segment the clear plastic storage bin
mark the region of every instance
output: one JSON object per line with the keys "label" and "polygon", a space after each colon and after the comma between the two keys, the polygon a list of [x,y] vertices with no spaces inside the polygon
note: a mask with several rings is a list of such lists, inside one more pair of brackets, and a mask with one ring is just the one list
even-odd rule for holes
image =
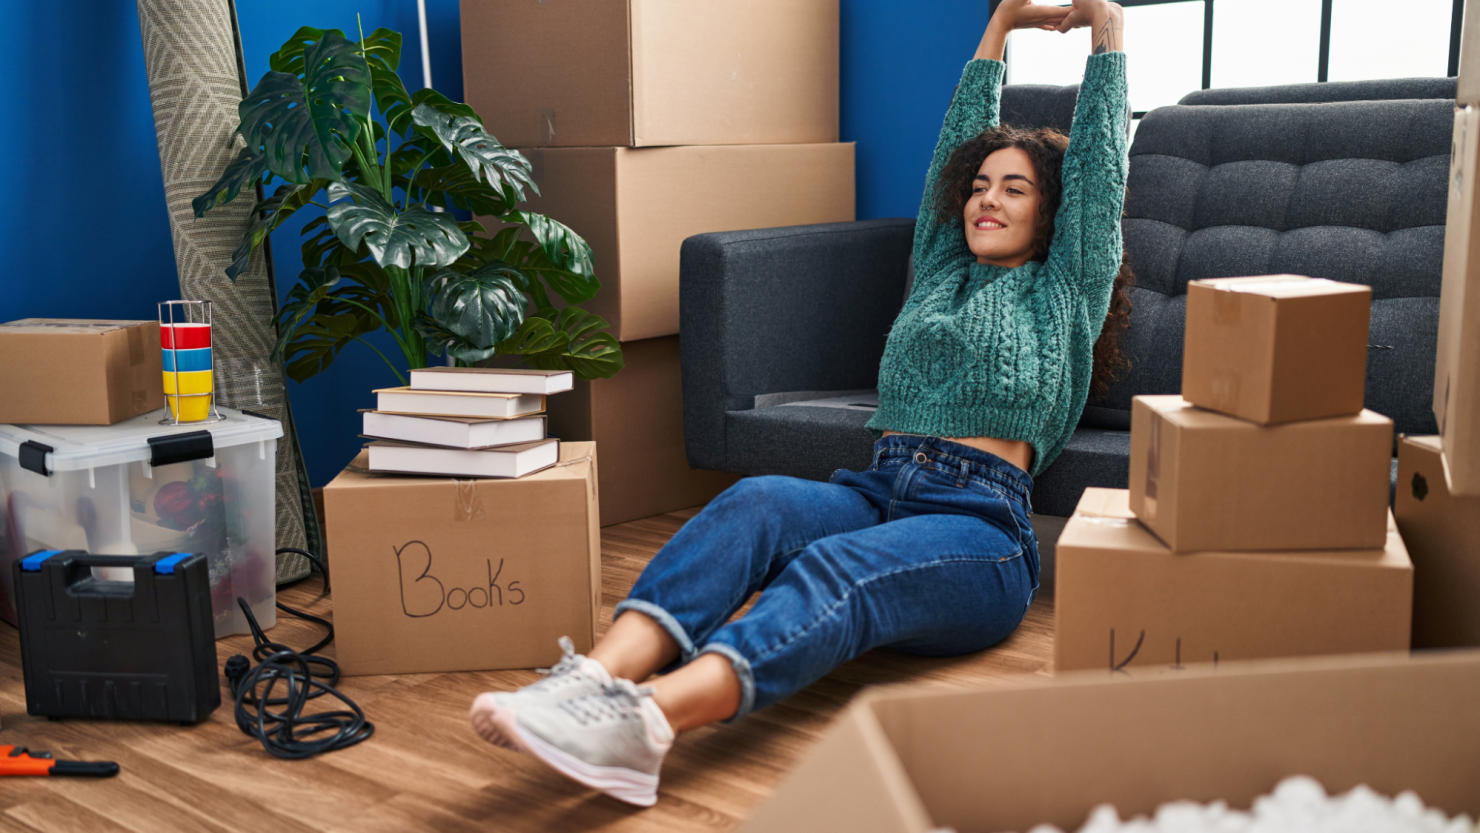
{"label": "clear plastic storage bin", "polygon": [[[278,421],[221,407],[224,420],[206,425],[161,425],[163,408],[108,426],[0,425],[0,611],[0,618],[15,624],[13,561],[40,549],[82,549],[97,554],[146,554],[158,551],[201,552],[208,557],[216,637],[249,632],[236,598],[245,598],[262,627],[275,623],[275,486],[276,442],[283,432]],[[107,580],[133,580],[129,569],[98,575]]]}

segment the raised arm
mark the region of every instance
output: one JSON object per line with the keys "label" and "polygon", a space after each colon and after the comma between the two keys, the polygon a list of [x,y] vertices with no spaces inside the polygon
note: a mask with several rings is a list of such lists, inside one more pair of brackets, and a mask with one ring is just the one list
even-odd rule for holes
{"label": "raised arm", "polygon": [[1108,303],[1108,294],[1121,262],[1122,245],[1120,221],[1124,203],[1127,168],[1127,100],[1125,54],[1122,49],[1123,15],[1120,6],[1103,0],[1074,0],[1074,9],[1059,27],[1062,31],[1082,27],[1091,29],[1091,52],[1079,93],[1062,171],[1062,199],[1056,219],[1054,237],[1048,260],[1049,267],[1074,280],[1099,303]]}
{"label": "raised arm", "polygon": [[942,260],[955,256],[972,257],[960,227],[938,221],[934,208],[937,181],[944,166],[959,146],[998,124],[1001,86],[1005,66],[1002,62],[1007,35],[1014,29],[1024,28],[1057,29],[1072,11],[1067,7],[1036,5],[1030,0],[1003,0],[991,18],[972,61],[966,65],[947,112],[928,173],[915,234],[916,287],[922,287],[921,281]]}

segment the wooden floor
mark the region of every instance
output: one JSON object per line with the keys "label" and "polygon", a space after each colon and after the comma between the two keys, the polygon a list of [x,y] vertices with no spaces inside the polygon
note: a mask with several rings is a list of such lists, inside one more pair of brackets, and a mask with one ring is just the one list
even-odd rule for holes
{"label": "wooden floor", "polygon": [[[868,683],[911,681],[944,686],[982,684],[1011,675],[1051,673],[1053,601],[1041,594],[1017,633],[1002,645],[975,655],[950,660],[924,659],[880,650],[849,663],[795,696],[733,724],[708,727],[680,737],[664,766],[658,804],[648,809],[633,808],[568,781],[532,758],[488,746],[469,730],[466,714],[472,698],[482,690],[515,688],[538,678],[531,671],[435,674],[347,678],[341,688],[359,703],[376,727],[376,736],[361,745],[304,761],[278,761],[235,727],[229,704],[195,727],[84,721],[51,722],[26,715],[16,630],[0,623],[0,742],[51,751],[59,758],[117,761],[122,773],[112,779],[8,778],[0,790],[0,830],[7,831],[357,831],[645,831],[733,829],[768,797],[851,697]],[[603,631],[613,610],[652,555],[695,513],[692,509],[603,529]],[[279,592],[283,602],[322,615],[333,610],[316,577]],[[317,639],[316,627],[281,616],[270,636],[286,645],[307,646]],[[252,645],[245,635],[218,642],[220,661]]]}

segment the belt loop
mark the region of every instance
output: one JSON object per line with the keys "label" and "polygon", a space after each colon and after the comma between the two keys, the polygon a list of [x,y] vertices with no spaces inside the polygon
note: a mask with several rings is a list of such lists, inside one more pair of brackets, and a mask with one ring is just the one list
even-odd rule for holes
{"label": "belt loop", "polygon": [[968,476],[970,464],[967,460],[961,458],[957,482],[956,484],[957,488],[962,488],[965,486]]}

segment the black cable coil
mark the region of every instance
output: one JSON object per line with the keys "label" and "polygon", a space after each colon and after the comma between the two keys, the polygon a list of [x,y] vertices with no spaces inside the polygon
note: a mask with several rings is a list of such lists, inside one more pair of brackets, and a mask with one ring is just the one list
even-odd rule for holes
{"label": "black cable coil", "polygon": [[[259,739],[268,752],[283,759],[301,759],[358,744],[372,736],[375,730],[358,705],[335,688],[341,674],[335,661],[314,655],[333,640],[333,625],[326,620],[276,602],[276,607],[289,614],[325,626],[327,635],[306,651],[299,652],[269,640],[244,599],[238,598],[254,638],[253,657],[260,663],[253,668],[246,656],[238,654],[228,660],[224,669],[235,701],[234,714],[238,726],[245,734]],[[349,709],[303,714],[309,701],[328,693],[346,705]],[[328,574],[320,559],[301,549],[283,548],[276,553],[292,552],[308,558],[325,576],[325,592],[328,593]],[[283,696],[274,696],[280,683],[284,686]]]}

